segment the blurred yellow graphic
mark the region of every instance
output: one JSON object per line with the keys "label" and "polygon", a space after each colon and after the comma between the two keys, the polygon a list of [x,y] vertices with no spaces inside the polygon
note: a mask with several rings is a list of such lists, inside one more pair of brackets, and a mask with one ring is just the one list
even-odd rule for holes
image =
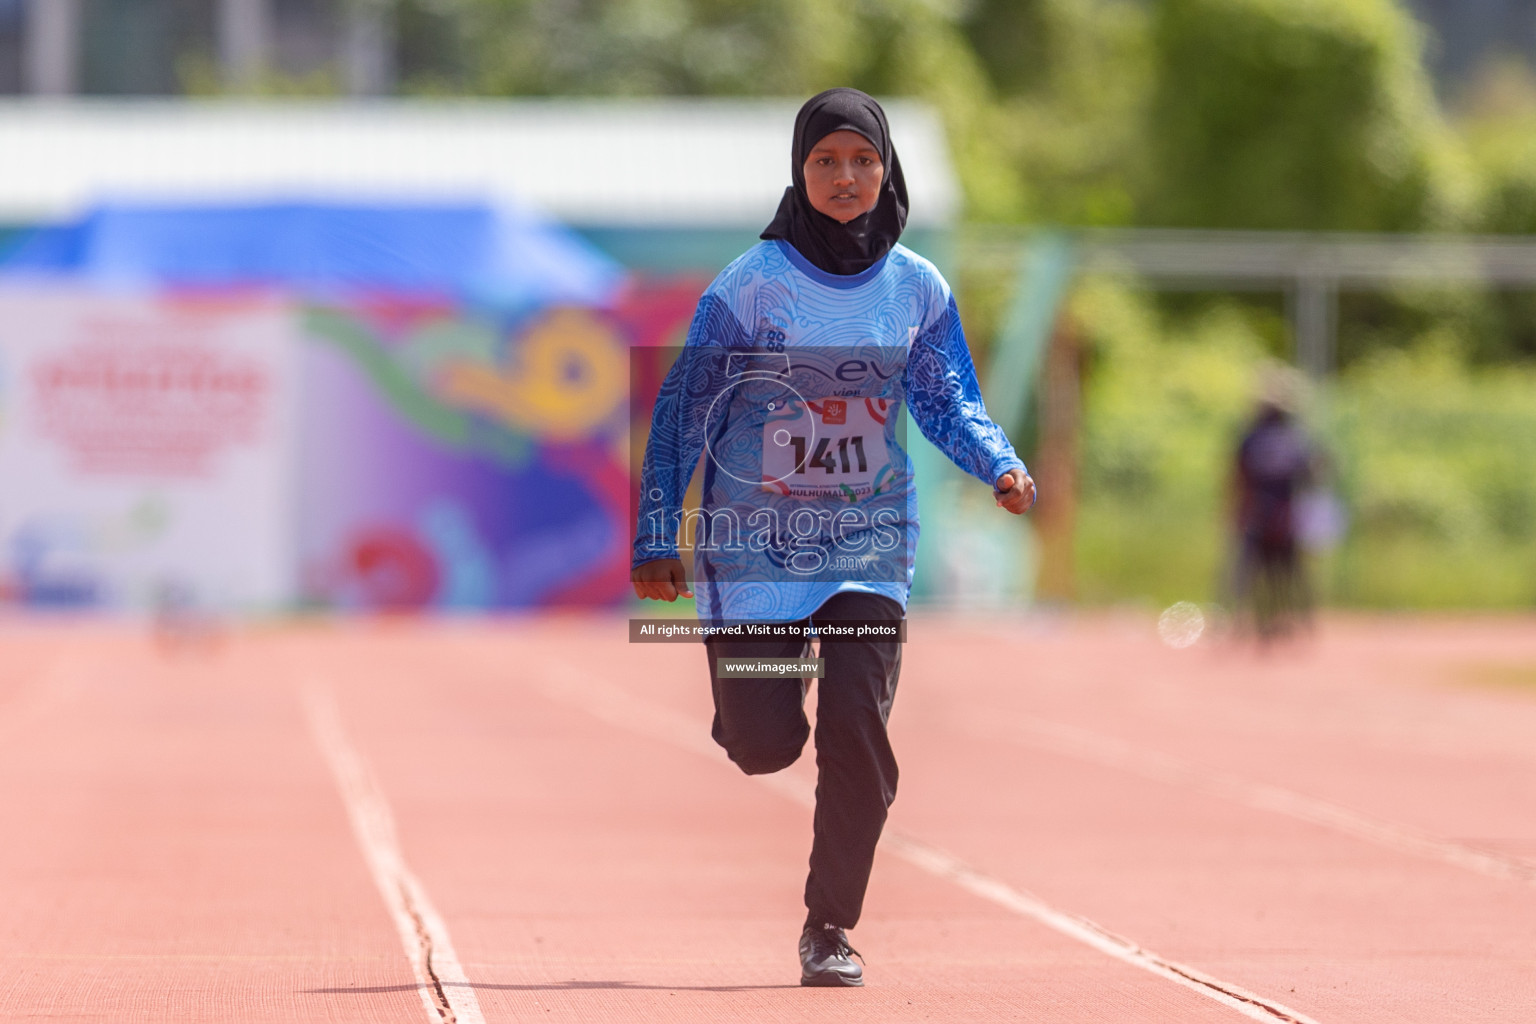
{"label": "blurred yellow graphic", "polygon": [[437,391],[443,401],[488,414],[512,428],[565,440],[581,439],[610,417],[623,399],[627,378],[622,343],[611,326],[589,310],[561,309],[551,312],[525,334],[515,349],[515,366],[503,367],[461,360],[448,361],[438,370]]}

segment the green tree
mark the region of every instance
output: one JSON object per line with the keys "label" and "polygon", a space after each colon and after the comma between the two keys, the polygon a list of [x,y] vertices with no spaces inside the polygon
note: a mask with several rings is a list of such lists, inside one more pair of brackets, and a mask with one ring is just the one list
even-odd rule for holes
{"label": "green tree", "polygon": [[773,95],[799,92],[807,83],[835,76],[842,66],[856,60],[861,47],[854,7],[807,0],[550,0],[447,0],[445,8],[456,13],[472,91],[493,95],[583,95],[626,96]]}
{"label": "green tree", "polygon": [[972,211],[994,217],[1015,207],[1019,186],[1009,154],[1000,144],[996,111],[986,75],[961,29],[961,6],[933,0],[867,0],[858,4],[803,0],[439,0],[437,9],[450,14],[457,28],[466,90],[483,95],[691,96],[807,96],[830,86],[851,85],[879,95],[915,97],[932,103],[943,116]]}
{"label": "green tree", "polygon": [[[1485,67],[1464,96],[1456,123],[1466,141],[1480,182],[1479,202],[1471,227],[1478,233],[1536,235],[1536,72],[1519,59],[1502,58]],[[1470,354],[1484,363],[1536,358],[1536,289],[1505,289],[1491,295],[1486,305],[1491,321],[1468,336]]]}
{"label": "green tree", "polygon": [[1420,32],[1408,13],[1393,0],[1164,0],[1156,6],[1152,33],[1157,81],[1150,123],[1148,172],[1141,185],[1143,221],[1185,227],[1391,231],[1456,228],[1470,212],[1471,182],[1455,142],[1443,122],[1422,65]]}
{"label": "green tree", "polygon": [[1474,228],[1485,233],[1536,234],[1536,74],[1521,61],[1504,58],[1485,68],[1468,94],[1458,124],[1480,176],[1482,187]]}
{"label": "green tree", "polygon": [[1013,202],[991,206],[991,216],[1067,225],[1116,225],[1130,222],[1134,216],[1133,173],[1143,160],[1147,99],[1152,87],[1148,19],[1145,5],[1127,0],[979,0],[967,15],[966,30],[999,99],[991,118],[995,140],[1006,154],[1019,186]]}

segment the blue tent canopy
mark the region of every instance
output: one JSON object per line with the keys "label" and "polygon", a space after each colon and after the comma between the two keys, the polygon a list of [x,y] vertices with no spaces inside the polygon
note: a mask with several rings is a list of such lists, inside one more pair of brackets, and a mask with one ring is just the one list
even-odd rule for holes
{"label": "blue tent canopy", "polygon": [[510,310],[557,304],[601,305],[610,298],[624,275],[620,266],[569,229],[531,210],[468,203],[364,205],[282,202],[258,204],[110,204],[97,207],[74,224],[35,229],[0,260],[0,273],[78,277],[110,286],[282,286],[315,298],[376,291],[447,297]]}

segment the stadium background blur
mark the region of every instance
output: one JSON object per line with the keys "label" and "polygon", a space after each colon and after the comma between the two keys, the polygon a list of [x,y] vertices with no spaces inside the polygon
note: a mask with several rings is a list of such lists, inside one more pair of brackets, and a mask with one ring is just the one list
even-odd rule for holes
{"label": "stadium background blur", "polygon": [[[851,5],[815,0],[539,3],[501,0],[201,0],[0,0],[0,93],[98,100],[252,98],[281,107],[307,101],[389,110],[389,98],[798,98],[835,83],[920,102],[939,116],[963,197],[958,222],[931,239],[931,249],[957,289],[989,401],[1004,411],[1043,487],[1034,545],[1006,550],[1038,585],[995,591],[997,599],[1154,604],[1217,599],[1228,548],[1223,502],[1229,459],[1267,359],[1300,363],[1312,376],[1305,417],[1329,456],[1348,528],[1315,558],[1324,600],[1336,606],[1530,608],[1536,594],[1536,242],[1536,4],[1525,0],[979,0],[970,4],[880,0]],[[707,278],[739,243],[739,232],[673,261],[674,280]],[[587,240],[643,273],[644,242],[589,230]],[[39,226],[11,214],[0,230],[0,258]],[[990,590],[985,579],[938,584],[933,597]]]}

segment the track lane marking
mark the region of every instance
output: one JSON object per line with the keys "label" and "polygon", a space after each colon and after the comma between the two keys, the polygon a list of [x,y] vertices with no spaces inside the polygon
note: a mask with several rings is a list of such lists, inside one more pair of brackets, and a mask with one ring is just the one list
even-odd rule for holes
{"label": "track lane marking", "polygon": [[[1081,916],[1060,911],[1034,895],[973,868],[955,856],[915,838],[887,828],[879,844],[903,860],[982,899],[1030,919],[1121,962],[1184,987],[1228,1007],[1249,1018],[1269,1024],[1319,1024],[1314,1019],[1284,1005],[1157,954]],[[647,736],[721,763],[719,749],[688,716],[632,694],[564,661],[552,663],[562,680],[540,673],[534,683],[541,691],[621,729]],[[805,780],[783,773],[750,777],[797,803],[814,808],[814,791]]]}
{"label": "track lane marking", "polygon": [[359,846],[399,934],[431,1024],[485,1024],[475,992],[455,952],[446,925],[406,863],[398,841],[393,813],[371,770],[344,730],[332,689],[318,680],[312,679],[300,685],[300,697],[313,738],[332,771]]}
{"label": "track lane marking", "polygon": [[1082,728],[1027,715],[1000,719],[969,719],[958,723],[962,730],[978,737],[997,739],[1118,770],[1326,828],[1400,852],[1435,860],[1498,879],[1536,885],[1536,860],[1487,851],[1439,837],[1392,820],[1372,816],[1335,803],[1281,787],[1216,770]]}

